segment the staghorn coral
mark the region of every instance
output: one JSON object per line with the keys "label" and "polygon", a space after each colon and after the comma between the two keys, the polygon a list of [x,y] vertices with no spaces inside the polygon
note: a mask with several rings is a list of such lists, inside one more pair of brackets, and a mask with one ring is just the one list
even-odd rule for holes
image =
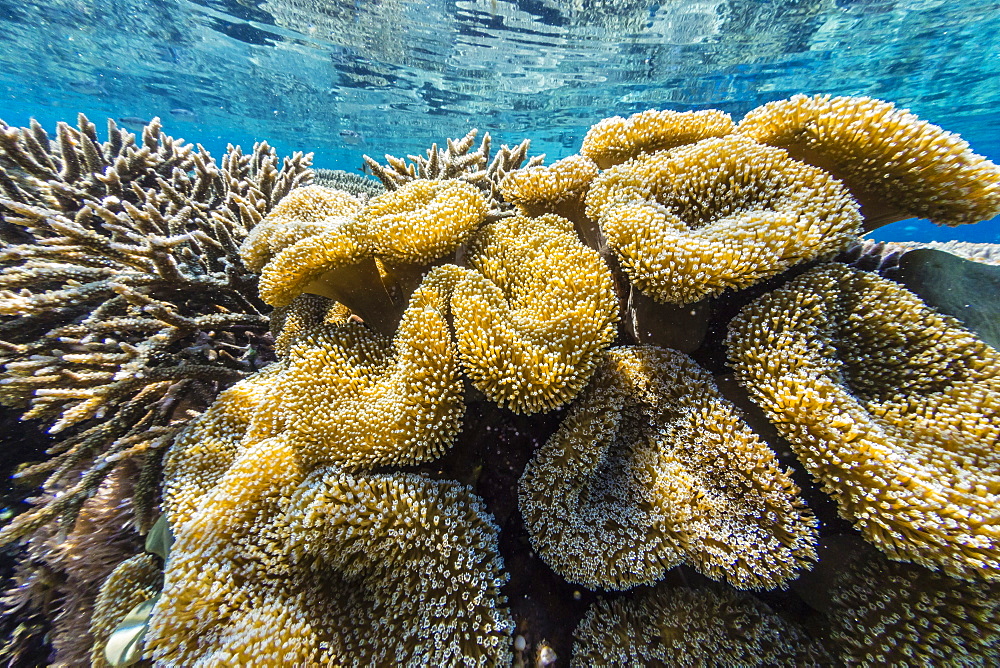
{"label": "staghorn coral", "polygon": [[1000,214],[1000,166],[972,152],[968,144],[957,135],[949,132],[887,102],[867,97],[795,96],[788,99],[771,102],[751,111],[739,122],[736,131],[757,141],[785,148],[795,157],[827,170],[847,184],[853,194],[862,204],[866,230],[909,217],[928,218],[939,224],[952,226],[985,220]]}
{"label": "staghorn coral", "polygon": [[644,154],[669,149],[708,138],[725,136],[733,132],[736,127],[728,113],[715,110],[680,112],[669,110],[660,111],[651,109],[631,115],[628,119],[617,116],[607,118],[592,126],[584,138],[580,153],[591,159],[602,169],[608,169]]}
{"label": "staghorn coral", "polygon": [[842,249],[854,239],[860,230],[860,217],[855,203],[841,184],[821,170],[789,158],[784,151],[759,145],[739,136],[703,140],[695,144],[641,158],[604,172],[593,184],[587,198],[588,214],[600,222],[601,229],[633,284],[659,303],[689,304],[729,289],[742,289],[800,263]]}
{"label": "staghorn coral", "polygon": [[[510,619],[499,591],[504,580],[496,550],[496,527],[476,497],[458,483],[431,481],[412,474],[348,474],[335,467],[320,468],[308,474],[298,465],[295,444],[281,436],[242,445],[220,477],[210,464],[199,468],[216,481],[190,479],[190,487],[204,490],[193,513],[176,515],[168,503],[175,535],[163,595],[155,607],[147,638],[147,655],[159,663],[190,664],[197,662],[248,665],[367,665],[392,660],[408,663],[427,660],[438,665],[482,665],[509,660]],[[211,616],[198,613],[205,608],[216,611]]]}
{"label": "staghorn coral", "polygon": [[[447,139],[447,149],[440,149],[435,143],[426,152],[426,156],[407,155],[410,162],[388,155],[384,156],[389,165],[383,166],[367,155],[362,156],[367,166],[389,191],[393,191],[414,180],[460,180],[468,182],[478,188],[486,200],[491,220],[514,214],[510,204],[505,202],[498,186],[507,174],[522,167],[531,142],[526,139],[513,148],[503,145],[496,155],[490,160],[491,139],[489,133],[485,133],[478,149],[470,153],[479,130],[473,129],[460,140]],[[532,167],[542,164],[545,156],[536,156],[529,159],[525,167]]]}
{"label": "staghorn coral", "polygon": [[315,168],[313,182],[317,185],[321,185],[333,189],[346,191],[355,196],[366,200],[384,193],[387,189],[379,182],[361,175],[336,169]]}
{"label": "staghorn coral", "polygon": [[734,407],[720,395],[709,375],[682,353],[645,346],[611,349],[585,392],[573,405],[560,429],[537,453],[525,469],[519,488],[520,508],[534,548],[550,566],[568,580],[592,588],[623,589],[660,580],[668,570],[685,561],[713,579],[724,579],[737,588],[770,588],[782,585],[815,559],[816,521],[798,496],[798,490],[769,449],[740,418]]}
{"label": "staghorn coral", "polygon": [[661,585],[638,593],[633,597],[599,601],[593,605],[575,631],[571,666],[785,666],[828,665],[829,657],[820,645],[810,640],[801,629],[776,614],[767,605],[751,596],[721,589],[693,589]]}
{"label": "staghorn coral", "polygon": [[806,469],[838,503],[841,516],[852,521],[867,539],[893,559],[912,561],[962,578],[996,580],[1000,571],[997,537],[1000,466],[997,444],[1000,439],[1000,354],[947,316],[937,314],[906,289],[870,273],[832,264],[818,267],[744,308],[729,326],[729,358],[739,381],[795,450]]}
{"label": "staghorn coral", "polygon": [[108,140],[99,142],[94,125],[81,115],[77,129],[61,122],[54,143],[37,123],[21,130],[4,125],[0,134],[0,164],[3,168],[0,210],[12,239],[0,252],[0,366],[0,400],[49,425],[49,433],[64,433],[46,461],[21,471],[23,477],[47,476],[43,486],[60,491],[52,502],[29,511],[0,531],[0,543],[15,540],[56,517],[69,524],[83,499],[92,493],[117,459],[160,451],[171,439],[186,409],[207,405],[218,388],[260,367],[259,352],[268,355],[266,306],[256,296],[256,278],[243,269],[236,252],[239,242],[288,191],[309,178],[309,157],[297,154],[279,169],[275,152],[263,142],[249,156],[231,147],[219,165],[204,151],[162,135],[158,120],[144,128],[141,148],[133,136],[109,121]]}
{"label": "staghorn coral", "polygon": [[491,400],[516,412],[550,410],[566,404],[587,384],[601,351],[614,339],[617,310],[611,276],[597,252],[583,245],[573,232],[572,223],[551,213],[534,219],[518,216],[487,224],[469,241],[467,261],[472,268],[456,286],[450,301],[458,349],[464,370],[474,386]]}
{"label": "staghorn coral", "polygon": [[1000,662],[1000,586],[960,581],[915,565],[889,561],[871,550],[862,549],[840,565],[829,592],[827,620],[830,649],[844,665],[935,665],[992,666]]}

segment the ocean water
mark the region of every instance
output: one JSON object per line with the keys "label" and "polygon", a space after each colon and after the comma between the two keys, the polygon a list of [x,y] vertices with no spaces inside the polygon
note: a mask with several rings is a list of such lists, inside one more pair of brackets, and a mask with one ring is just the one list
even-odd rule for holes
{"label": "ocean water", "polygon": [[[47,128],[82,111],[100,126],[104,118],[162,119],[168,133],[202,144],[219,156],[230,142],[246,146],[265,138],[282,152],[313,151],[317,167],[360,170],[362,155],[410,155],[474,127],[492,134],[496,144],[531,138],[533,153],[545,153],[549,162],[576,152],[587,129],[600,119],[650,109],[721,109],[737,117],[765,102],[798,93],[868,95],[893,102],[967,139],[978,153],[1000,161],[1000,6],[988,0],[671,0],[352,0],[140,0],[23,2],[0,0],[0,119],[21,126],[34,116]],[[952,230],[909,219],[877,231],[876,239],[1000,242],[1000,219]]]}

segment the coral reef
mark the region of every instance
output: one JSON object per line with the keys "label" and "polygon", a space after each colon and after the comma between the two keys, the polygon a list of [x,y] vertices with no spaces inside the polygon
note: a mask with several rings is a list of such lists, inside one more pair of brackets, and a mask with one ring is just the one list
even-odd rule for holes
{"label": "coral reef", "polygon": [[[865,660],[858,638],[884,638],[885,654],[936,657],[950,648],[972,662],[994,658],[995,599],[997,499],[997,352],[896,284],[827,260],[886,214],[854,182],[875,158],[911,194],[941,193],[945,223],[990,213],[997,174],[957,141],[888,107],[858,99],[795,98],[783,104],[872,110],[874,159],[857,145],[834,159],[759,128],[782,104],[755,110],[736,127],[725,113],[649,111],[596,124],[578,154],[544,167],[523,142],[491,157],[489,135],[476,145],[476,132],[408,159],[365,160],[387,190],[323,172],[316,186],[304,155],[279,165],[266,144],[247,157],[231,148],[220,164],[148,126],[141,145],[113,125],[103,144],[85,118],[50,141],[39,128],[0,128],[0,234],[5,238],[0,273],[1,398],[52,427],[52,454],[27,474],[52,473],[34,512],[3,530],[10,540],[40,527],[26,547],[7,615],[25,616],[5,656],[25,657],[51,624],[55,660],[82,663],[124,656],[159,665],[416,665],[632,664],[645,663],[816,664]],[[870,572],[816,546],[818,533],[851,532],[837,508],[865,537],[889,555],[975,581],[962,584],[914,565],[877,563]],[[927,143],[928,164],[914,173],[882,150],[901,129]],[[167,554],[133,556],[159,505],[174,542]],[[912,642],[915,627],[935,630],[925,647]],[[980,204],[953,198],[956,182]],[[868,594],[876,577],[890,585]]]}
{"label": "coral reef", "polygon": [[357,197],[368,199],[384,193],[387,189],[380,182],[358,174],[335,169],[315,168],[313,183],[332,189],[345,191]]}
{"label": "coral reef", "polygon": [[564,578],[592,589],[623,589],[660,580],[669,569],[685,561],[713,579],[724,579],[737,588],[770,588],[782,585],[815,560],[816,521],[798,496],[799,491],[770,451],[718,391],[708,374],[680,352],[652,347],[635,347],[610,350],[588,389],[573,406],[557,433],[537,452],[524,471],[519,490],[520,508],[536,551]]}
{"label": "coral reef", "polygon": [[749,305],[730,323],[729,358],[739,380],[795,450],[804,466],[838,502],[842,516],[852,521],[867,539],[894,559],[912,561],[959,577],[995,580],[1000,576],[1000,550],[996,533],[1000,483],[1000,354],[949,317],[936,313],[905,288],[870,273],[833,263],[813,270]]}
{"label": "coral reef", "polygon": [[1000,214],[1000,166],[972,152],[967,141],[887,102],[867,97],[843,97],[795,95],[788,99],[768,103],[748,113],[737,125],[736,132],[760,142],[784,148],[793,156],[827,170],[844,181],[862,205],[866,230],[909,217],[927,218],[939,224],[952,226],[977,222]]}

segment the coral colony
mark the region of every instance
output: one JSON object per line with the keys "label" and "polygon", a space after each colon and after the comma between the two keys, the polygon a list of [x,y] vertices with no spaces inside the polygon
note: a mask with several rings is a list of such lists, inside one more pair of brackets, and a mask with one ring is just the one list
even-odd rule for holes
{"label": "coral colony", "polygon": [[[920,215],[945,226],[972,223],[1000,214],[1000,170],[957,137],[885,102],[858,97],[796,96],[752,110],[738,124],[722,111],[654,111],[602,120],[590,129],[578,154],[546,166],[524,143],[491,154],[490,137],[475,132],[407,159],[366,160],[377,181],[309,166],[310,155],[279,160],[265,143],[246,156],[232,147],[218,164],[206,152],[164,136],[155,120],[137,137],[111,123],[104,143],[86,118],[56,129],[1,127],[0,168],[3,262],[0,277],[0,400],[53,434],[49,454],[16,474],[41,488],[31,507],[3,527],[0,540],[22,546],[6,615],[23,621],[7,641],[7,657],[27,653],[47,632],[53,660],[65,663],[183,665],[634,665],[821,665],[950,659],[986,666],[1000,659],[1000,353],[957,319],[933,309],[903,285],[858,267],[900,266],[912,249],[874,250],[858,236],[887,222]],[[966,249],[985,268],[996,254]]]}

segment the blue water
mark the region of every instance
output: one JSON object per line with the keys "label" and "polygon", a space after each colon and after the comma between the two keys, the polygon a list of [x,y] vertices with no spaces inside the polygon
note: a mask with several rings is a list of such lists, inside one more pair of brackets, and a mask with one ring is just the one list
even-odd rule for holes
{"label": "blue water", "polygon": [[[169,133],[203,145],[218,156],[229,142],[247,145],[265,138],[282,152],[315,151],[317,166],[357,171],[363,155],[422,153],[432,142],[463,135],[471,126],[490,131],[496,143],[532,138],[532,150],[554,160],[576,152],[588,127],[602,118],[652,108],[723,109],[737,118],[757,105],[797,93],[866,94],[888,100],[965,137],[977,152],[1000,162],[1000,4],[983,0],[780,0],[776,1],[524,0],[394,0],[323,2],[316,0],[116,0],[98,3],[70,0],[30,3],[0,0],[0,119],[22,126],[33,116],[49,128],[81,111],[99,124],[105,117],[162,118]],[[1000,219],[955,229],[940,228],[923,221],[904,221],[877,231],[877,239],[958,240],[1000,242]]]}

